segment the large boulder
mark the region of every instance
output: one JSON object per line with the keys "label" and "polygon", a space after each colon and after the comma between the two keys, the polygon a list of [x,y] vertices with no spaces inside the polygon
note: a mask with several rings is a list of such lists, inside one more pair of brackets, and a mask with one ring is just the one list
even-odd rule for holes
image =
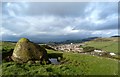
{"label": "large boulder", "polygon": [[11,58],[12,58],[13,61],[20,63],[25,63],[29,61],[37,61],[35,60],[39,61],[38,60],[42,63],[44,60],[44,63],[48,63],[46,64],[50,63],[50,62],[47,55],[47,51],[45,50],[46,49],[32,42],[25,38],[21,38],[17,43],[15,47]]}

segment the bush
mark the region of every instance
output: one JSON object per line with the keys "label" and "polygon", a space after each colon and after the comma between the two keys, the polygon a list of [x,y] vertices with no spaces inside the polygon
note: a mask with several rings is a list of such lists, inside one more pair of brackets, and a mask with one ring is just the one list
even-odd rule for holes
{"label": "bush", "polygon": [[9,56],[12,56],[13,50],[14,49],[1,49],[3,50],[2,53],[2,59],[3,59]]}
{"label": "bush", "polygon": [[46,49],[48,49],[55,50],[55,49],[47,45],[40,45]]}
{"label": "bush", "polygon": [[86,52],[91,52],[95,50],[95,48],[93,47],[86,46],[88,47],[83,47],[83,51]]}

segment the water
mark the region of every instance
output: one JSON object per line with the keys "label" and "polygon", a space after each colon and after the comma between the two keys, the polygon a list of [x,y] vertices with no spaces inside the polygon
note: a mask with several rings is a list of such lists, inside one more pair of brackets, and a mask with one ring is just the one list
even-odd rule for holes
{"label": "water", "polygon": [[52,64],[59,64],[61,63],[57,61],[57,58],[51,58],[48,60],[50,60]]}

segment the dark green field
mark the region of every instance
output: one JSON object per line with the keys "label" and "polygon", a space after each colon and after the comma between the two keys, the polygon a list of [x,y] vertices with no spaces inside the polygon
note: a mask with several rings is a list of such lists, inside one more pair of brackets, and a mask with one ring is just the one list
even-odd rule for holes
{"label": "dark green field", "polygon": [[[2,59],[3,63],[0,66],[1,68],[2,66],[2,75],[50,75],[55,75],[59,76],[64,75],[118,75],[118,60],[114,59],[106,58],[105,57],[93,56],[88,54],[84,54],[68,52],[63,52],[63,57],[60,61],[61,64],[56,65],[54,64],[43,65],[37,64],[18,64],[14,62],[7,62],[3,60]],[[93,46],[99,48],[101,48],[103,46],[108,46],[104,49],[107,51],[111,50],[110,52],[112,52],[112,51],[116,53],[118,52],[116,42],[115,43],[111,42],[105,42],[105,45],[103,41],[102,43],[98,42],[91,41],[86,43],[89,46]],[[4,54],[14,48],[15,44],[16,43],[13,43],[3,42],[0,46],[2,46],[2,51],[0,51],[1,52]],[[62,52],[59,51],[49,50],[47,49],[48,54],[55,56],[51,53],[61,54]],[[111,49],[110,50],[109,47],[110,46]],[[113,51],[112,49],[113,46]]]}

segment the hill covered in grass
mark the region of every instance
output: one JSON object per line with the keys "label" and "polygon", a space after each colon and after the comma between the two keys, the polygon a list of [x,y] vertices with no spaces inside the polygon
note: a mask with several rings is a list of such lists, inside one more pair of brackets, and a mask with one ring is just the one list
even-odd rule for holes
{"label": "hill covered in grass", "polygon": [[113,37],[109,38],[99,38],[86,42],[85,43],[86,46],[89,46],[97,48],[105,51],[110,52],[117,53],[118,54],[119,53],[120,54],[119,50],[118,49],[120,45],[120,41],[119,40],[120,38],[116,37]]}

